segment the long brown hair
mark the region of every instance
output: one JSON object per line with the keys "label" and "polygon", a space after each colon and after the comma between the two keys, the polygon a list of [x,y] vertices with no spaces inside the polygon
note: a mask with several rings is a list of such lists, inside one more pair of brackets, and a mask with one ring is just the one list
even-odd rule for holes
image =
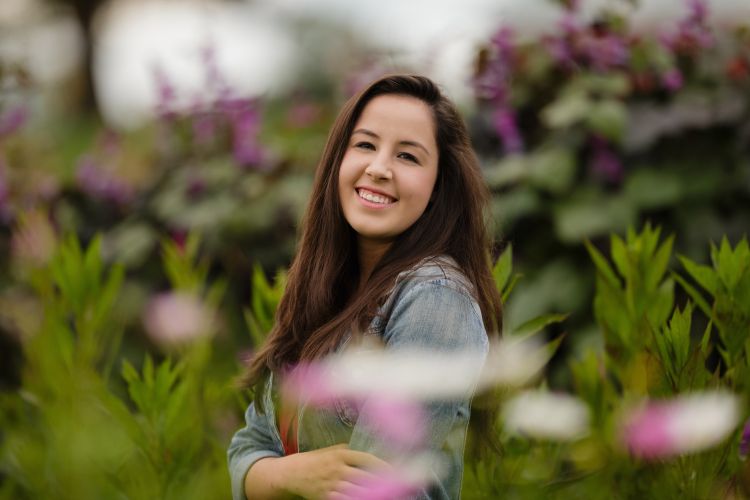
{"label": "long brown hair", "polygon": [[[393,286],[397,275],[429,256],[450,255],[472,284],[487,332],[494,334],[501,331],[502,316],[500,298],[492,277],[490,252],[492,244],[485,218],[489,195],[464,123],[454,106],[428,77],[412,75],[392,75],[379,78],[347,101],[333,125],[317,169],[310,199],[303,221],[301,238],[296,256],[289,271],[286,289],[276,312],[275,325],[264,344],[256,353],[242,381],[255,390],[256,405],[262,409],[261,394],[266,377],[298,362],[317,359],[335,350],[351,327],[359,329],[367,326]],[[375,97],[384,94],[406,95],[419,99],[430,107],[434,116],[438,151],[438,173],[431,204],[414,224],[399,235],[372,271],[366,286],[358,288],[359,270],[356,234],[344,218],[338,188],[339,168],[355,124],[367,103]]]}

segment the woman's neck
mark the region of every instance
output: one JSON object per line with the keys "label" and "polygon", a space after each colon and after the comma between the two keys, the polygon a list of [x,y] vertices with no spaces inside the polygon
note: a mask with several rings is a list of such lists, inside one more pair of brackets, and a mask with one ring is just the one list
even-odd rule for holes
{"label": "woman's neck", "polygon": [[364,287],[376,265],[390,247],[392,243],[391,241],[383,241],[363,240],[361,238],[358,242],[358,252],[360,272],[358,291],[361,291]]}

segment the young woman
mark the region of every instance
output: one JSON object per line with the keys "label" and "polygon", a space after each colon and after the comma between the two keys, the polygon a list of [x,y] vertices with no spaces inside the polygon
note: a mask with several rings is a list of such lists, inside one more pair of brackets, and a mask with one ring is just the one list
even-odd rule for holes
{"label": "young woman", "polygon": [[[501,331],[501,303],[491,275],[490,240],[484,218],[488,194],[463,122],[455,108],[434,83],[423,76],[397,75],[378,79],[348,101],[334,123],[318,167],[309,205],[304,219],[298,252],[289,272],[287,287],[278,309],[274,329],[255,356],[245,376],[256,397],[246,412],[246,426],[236,433],[227,452],[235,500],[298,495],[307,498],[336,498],[343,487],[367,478],[371,470],[386,466],[388,451],[370,430],[367,402],[357,407],[343,401],[328,411],[310,411],[303,407],[280,413],[276,399],[279,375],[296,363],[317,360],[340,349],[357,332],[379,337],[387,349],[422,349],[442,352],[469,349],[487,353],[488,333]],[[427,447],[442,458],[442,472],[417,495],[421,498],[459,498],[466,433],[470,414],[471,394],[462,400],[425,403]],[[488,429],[487,412],[473,412],[472,423]]]}

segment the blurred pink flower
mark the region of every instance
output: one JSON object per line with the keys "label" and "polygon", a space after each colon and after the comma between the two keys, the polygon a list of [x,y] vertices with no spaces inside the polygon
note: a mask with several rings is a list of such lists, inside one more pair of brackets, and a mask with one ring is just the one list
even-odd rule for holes
{"label": "blurred pink flower", "polygon": [[162,66],[157,64],[152,70],[157,92],[157,100],[155,109],[159,117],[166,120],[171,120],[176,116],[175,103],[177,96],[176,90]]}
{"label": "blurred pink flower", "polygon": [[28,111],[26,107],[19,105],[7,110],[0,112],[0,140],[18,131],[25,123],[28,117]]}
{"label": "blurred pink flower", "polygon": [[227,104],[232,127],[232,141],[233,155],[236,162],[242,166],[259,166],[262,162],[264,158],[264,152],[258,140],[258,135],[260,130],[261,120],[260,114],[254,101],[247,99],[236,99]]}
{"label": "blurred pink flower", "polygon": [[335,498],[357,500],[395,500],[408,498],[416,493],[422,485],[419,483],[401,476],[394,470],[389,471],[382,471],[364,480],[357,481],[341,491],[341,495]]}
{"label": "blurred pink flower", "polygon": [[599,136],[594,136],[591,140],[591,145],[590,168],[595,175],[602,177],[608,182],[616,183],[621,181],[623,177],[623,166],[618,156],[612,149],[606,140]]}
{"label": "blurred pink flower", "polygon": [[591,66],[596,70],[603,71],[625,65],[630,57],[630,50],[625,40],[621,37],[614,34],[608,33],[600,35],[587,34],[581,37],[579,41],[581,53],[585,56]]}
{"label": "blurred pink flower", "polygon": [[[296,366],[284,376],[282,384],[282,394],[287,398],[310,405],[320,407],[332,407],[338,399],[346,399],[361,408],[367,408],[367,419],[371,427],[371,431],[399,449],[416,447],[424,442],[424,416],[421,408],[416,401],[382,392],[367,393],[363,391],[359,394],[344,394],[334,380],[332,372],[320,363],[304,363]],[[366,407],[362,403],[366,398]]]}
{"label": "blurred pink flower", "polygon": [[301,363],[287,372],[283,378],[281,391],[284,396],[293,400],[321,407],[331,406],[337,398],[342,396],[331,377],[331,373],[323,363]]}
{"label": "blurred pink flower", "polygon": [[366,407],[368,420],[373,422],[375,427],[373,431],[397,448],[413,449],[424,443],[425,438],[424,431],[425,426],[424,413],[420,405],[413,401],[402,398],[395,398],[386,394],[372,396],[368,399]]}
{"label": "blurred pink flower", "polygon": [[572,69],[575,65],[573,50],[567,37],[551,36],[545,36],[542,40],[543,45],[552,59],[559,65],[566,69]]}
{"label": "blurred pink flower", "polygon": [[172,345],[185,344],[210,334],[212,327],[212,313],[204,303],[193,295],[179,292],[170,292],[155,296],[147,306],[144,316],[144,324],[147,332],[154,341],[163,345]]}
{"label": "blurred pink flower", "polygon": [[651,402],[626,414],[623,421],[621,432],[622,441],[632,455],[647,459],[656,459],[694,452],[709,448],[721,442],[736,428],[739,418],[739,402],[735,395],[724,392],[707,392],[677,397],[671,400]]}
{"label": "blurred pink flower", "polygon": [[741,460],[745,460],[750,452],[750,418],[745,422],[739,445],[738,453]]}
{"label": "blurred pink flower", "polygon": [[662,75],[661,79],[662,81],[662,85],[668,90],[673,92],[678,90],[683,87],[684,81],[683,76],[679,69],[673,68],[668,71]]}
{"label": "blurred pink flower", "polygon": [[57,238],[53,227],[47,215],[39,210],[22,214],[18,227],[13,233],[11,244],[12,254],[15,260],[36,267],[41,267],[48,263],[54,254],[57,246]]}
{"label": "blurred pink flower", "polygon": [[693,55],[697,54],[700,49],[708,48],[713,46],[715,42],[714,37],[708,24],[708,8],[706,0],[689,0],[688,5],[688,13],[684,19],[679,23],[676,32],[670,33],[661,33],[660,38],[661,42],[667,47],[676,52]]}
{"label": "blurred pink flower", "polygon": [[321,113],[321,107],[315,103],[311,102],[299,102],[292,105],[288,111],[286,117],[286,121],[291,127],[302,128],[315,124],[320,119]]}
{"label": "blurred pink flower", "polygon": [[9,208],[10,192],[9,183],[7,178],[4,158],[0,154],[0,223],[7,223],[9,219],[10,206]]}
{"label": "blurred pink flower", "polygon": [[133,187],[114,173],[104,167],[92,155],[85,155],[79,159],[75,175],[76,183],[82,191],[96,199],[112,202],[119,205],[124,205],[130,202],[135,195]]}
{"label": "blurred pink flower", "polygon": [[517,123],[515,114],[512,109],[504,108],[498,108],[493,115],[493,124],[495,129],[502,141],[503,147],[506,154],[518,153],[523,151],[523,140],[520,134]]}

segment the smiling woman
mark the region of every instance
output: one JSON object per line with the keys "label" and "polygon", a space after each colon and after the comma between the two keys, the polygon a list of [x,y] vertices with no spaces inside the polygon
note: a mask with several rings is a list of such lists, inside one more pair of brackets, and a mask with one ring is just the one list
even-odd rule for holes
{"label": "smiling woman", "polygon": [[[246,412],[246,426],[234,435],[228,453],[234,499],[269,498],[291,494],[309,498],[368,498],[367,489],[392,480],[394,452],[385,438],[383,408],[413,408],[408,404],[367,397],[356,401],[342,400],[320,411],[302,403],[290,407],[277,397],[280,379],[295,365],[314,362],[364,338],[377,339],[387,352],[474,353],[481,362],[488,350],[488,336],[501,330],[500,300],[491,275],[490,242],[484,217],[488,194],[464,125],[455,108],[432,81],[422,76],[397,75],[380,78],[348,101],[335,121],[316,173],[315,183],[303,223],[300,247],[289,272],[286,290],[278,307],[275,326],[254,357],[244,379],[256,396]],[[412,498],[459,498],[465,441],[469,420],[480,430],[487,430],[493,416],[484,411],[471,412],[471,393],[451,400],[424,400],[411,412],[421,418],[425,439],[409,445],[409,454],[431,457],[429,470],[421,482],[399,492]]]}

